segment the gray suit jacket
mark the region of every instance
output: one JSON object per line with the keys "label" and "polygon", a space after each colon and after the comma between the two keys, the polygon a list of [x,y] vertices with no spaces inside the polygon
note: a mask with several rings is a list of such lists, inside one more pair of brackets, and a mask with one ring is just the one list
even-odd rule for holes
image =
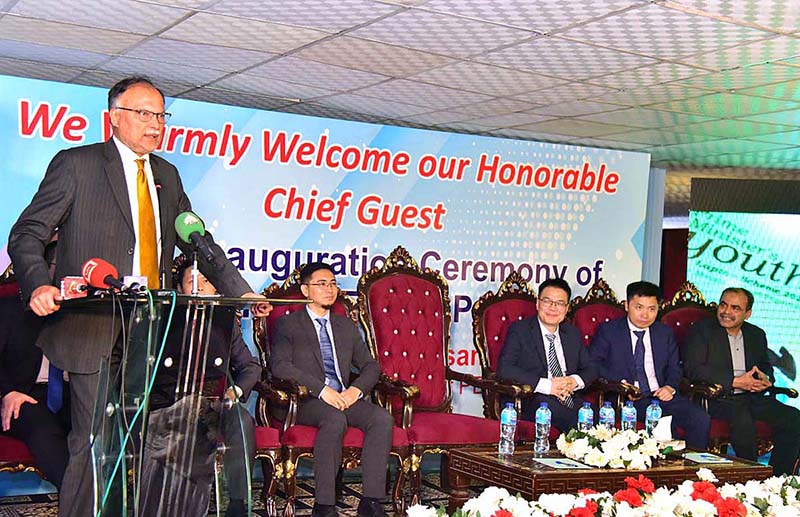
{"label": "gray suit jacket", "polygon": [[[38,190],[11,230],[8,248],[25,301],[37,287],[51,283],[48,266],[44,259],[44,247],[58,230],[58,258],[55,274],[56,282],[66,275],[80,276],[83,263],[93,257],[102,258],[115,266],[121,275],[131,274],[135,238],[131,210],[121,159],[113,140],[102,143],[78,147],[59,152],[53,159]],[[63,309],[48,317],[37,344],[42,348],[52,363],[65,370],[78,373],[92,373],[98,371],[102,356],[107,356],[120,330],[119,318],[115,318],[115,328],[111,327],[109,314]],[[181,212],[192,209],[176,168],[158,156],[150,155],[150,163],[159,192],[160,218],[162,242],[161,265],[168,271],[175,252],[177,236],[174,227],[175,218]],[[251,290],[233,265],[226,259],[217,272],[201,257],[200,268],[222,294],[238,297]],[[178,246],[186,253],[191,253],[191,246],[179,241]],[[224,257],[224,252],[214,243],[219,256]]]}
{"label": "gray suit jacket", "polygon": [[[318,397],[325,385],[325,374],[316,327],[309,317],[305,308],[277,320],[272,347],[272,373],[280,379],[294,380],[307,387],[313,396]],[[341,373],[345,387],[355,386],[367,397],[379,379],[380,371],[378,363],[373,359],[353,322],[343,316],[331,313],[330,320],[339,369]],[[349,374],[353,368],[359,371],[358,376],[350,383]]]}

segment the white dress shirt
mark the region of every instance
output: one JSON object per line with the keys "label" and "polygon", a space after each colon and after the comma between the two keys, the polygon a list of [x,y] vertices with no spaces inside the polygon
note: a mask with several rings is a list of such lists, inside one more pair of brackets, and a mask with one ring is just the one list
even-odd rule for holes
{"label": "white dress shirt", "polygon": [[[555,332],[550,332],[543,324],[537,317],[544,347],[544,356],[547,362],[549,351],[549,341],[545,336],[551,334],[555,335],[555,339],[554,346],[557,358],[563,373],[567,371],[562,345],[560,339],[559,329],[555,328]],[[535,392],[543,394],[550,395],[552,386],[552,374],[547,367],[547,378],[540,378],[535,388]],[[577,385],[574,391],[583,389],[585,385],[583,380],[578,374],[568,375],[575,380]]]}
{"label": "white dress shirt", "polygon": [[[657,379],[652,350],[649,328],[641,329],[637,327],[628,319],[627,320],[630,332],[629,334],[631,341],[631,350],[633,355],[635,352],[637,337],[634,331],[644,331],[643,339],[644,345],[644,367],[650,389],[653,393],[660,387]],[[638,381],[633,378],[633,384],[638,387]]]}

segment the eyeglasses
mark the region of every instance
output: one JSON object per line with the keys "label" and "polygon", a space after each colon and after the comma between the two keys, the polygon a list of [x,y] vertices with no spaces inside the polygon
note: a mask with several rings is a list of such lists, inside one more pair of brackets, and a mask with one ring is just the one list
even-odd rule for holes
{"label": "eyeglasses", "polygon": [[149,122],[155,117],[159,123],[166,123],[173,114],[166,112],[158,113],[147,110],[141,109],[134,109],[118,106],[111,109],[118,109],[133,112],[138,114],[138,117],[141,122]]}
{"label": "eyeglasses", "polygon": [[311,286],[312,286],[324,289],[327,288],[337,288],[337,284],[336,280],[332,280],[330,281],[321,281],[310,283],[305,284]]}
{"label": "eyeglasses", "polygon": [[568,305],[568,302],[562,301],[552,300],[548,298],[540,298],[539,301],[543,307],[548,308],[554,306],[558,309],[561,310],[565,309]]}

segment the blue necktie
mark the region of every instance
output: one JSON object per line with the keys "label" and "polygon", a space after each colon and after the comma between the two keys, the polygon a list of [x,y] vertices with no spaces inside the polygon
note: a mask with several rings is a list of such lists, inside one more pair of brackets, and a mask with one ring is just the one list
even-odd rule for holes
{"label": "blue necktie", "polygon": [[644,330],[640,330],[636,331],[633,331],[637,338],[634,353],[634,368],[636,376],[636,380],[638,381],[640,390],[643,395],[649,395],[651,391],[644,365],[645,353],[645,347],[643,339],[645,332]]}
{"label": "blue necktie", "polygon": [[319,339],[320,347],[326,378],[326,384],[331,388],[338,392],[342,392],[342,385],[337,375],[333,350],[333,346],[327,330],[326,319],[322,318],[316,318],[316,322],[320,325]]}
{"label": "blue necktie", "polygon": [[48,376],[47,403],[47,407],[51,412],[56,413],[63,407],[63,371],[50,363],[49,367]]}

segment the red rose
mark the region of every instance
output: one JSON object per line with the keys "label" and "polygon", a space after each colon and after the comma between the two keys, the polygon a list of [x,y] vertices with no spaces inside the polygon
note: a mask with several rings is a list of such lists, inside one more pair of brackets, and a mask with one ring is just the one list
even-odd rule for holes
{"label": "red rose", "polygon": [[493,517],[513,517],[512,513],[506,510],[502,509],[498,509],[492,516]]}
{"label": "red rose", "polygon": [[644,493],[651,493],[655,492],[655,487],[653,482],[648,478],[640,474],[637,478],[628,477],[624,479],[626,483],[629,488],[637,489]]}
{"label": "red rose", "polygon": [[578,491],[579,496],[580,495],[586,495],[597,494],[598,492],[592,489],[588,488],[584,488]]}
{"label": "red rose", "polygon": [[716,488],[712,483],[704,481],[693,482],[693,492],[691,496],[694,501],[700,499],[713,504],[721,498]]}
{"label": "red rose", "polygon": [[747,513],[747,509],[742,502],[735,498],[721,498],[714,502],[719,517],[746,517]]}
{"label": "red rose", "polygon": [[577,507],[579,508],[574,508],[568,513],[568,517],[595,517],[595,512],[587,507]]}
{"label": "red rose", "polygon": [[619,490],[613,495],[613,499],[619,502],[626,502],[632,507],[637,507],[642,506],[643,502],[642,496],[639,491],[633,488],[626,488],[628,489]]}

